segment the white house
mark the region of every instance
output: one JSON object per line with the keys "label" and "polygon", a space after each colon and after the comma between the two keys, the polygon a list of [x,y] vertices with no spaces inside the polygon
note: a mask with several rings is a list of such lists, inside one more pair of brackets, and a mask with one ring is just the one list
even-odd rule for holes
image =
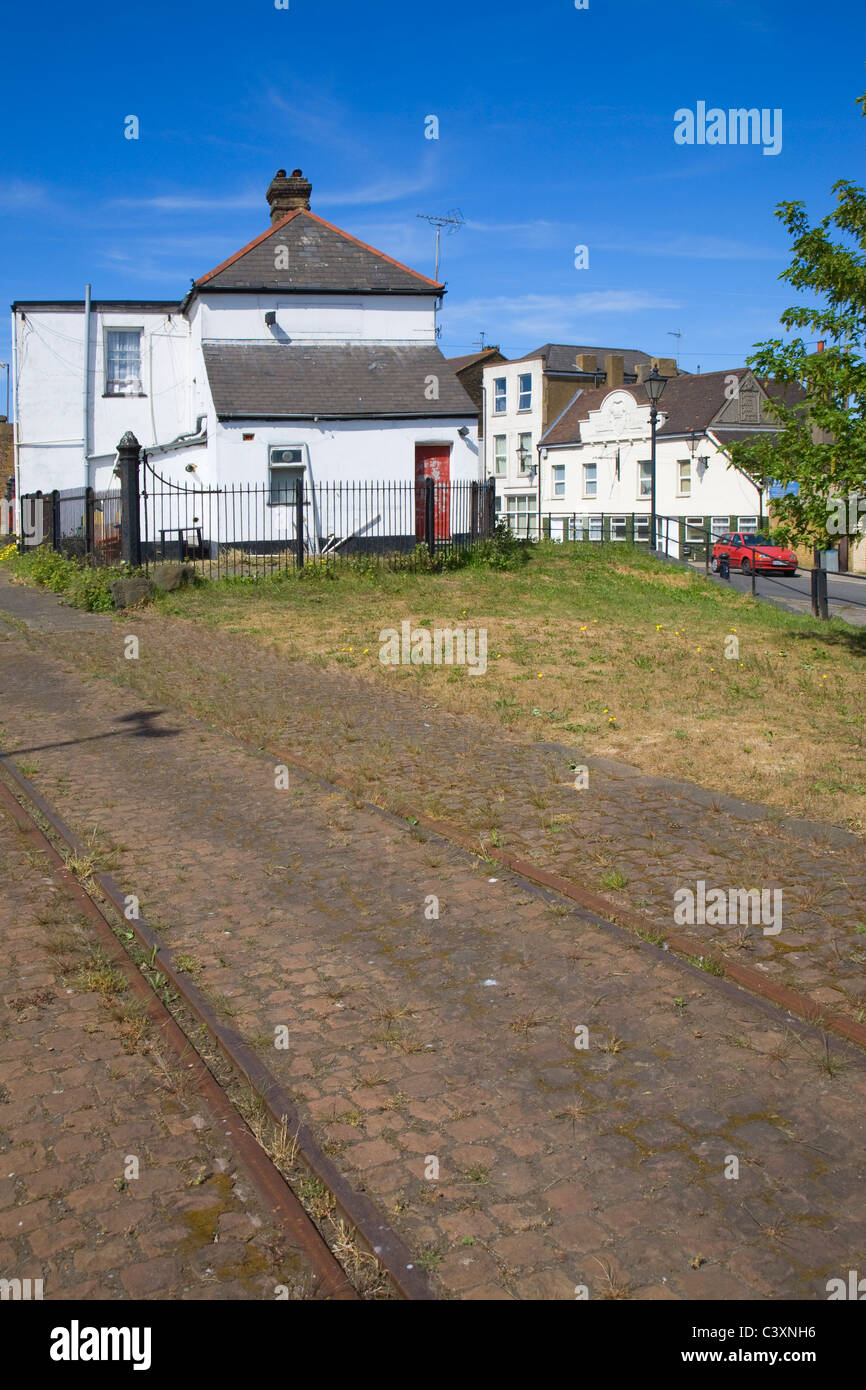
{"label": "white house", "polygon": [[[717,535],[730,530],[754,530],[760,525],[767,499],[763,488],[729,463],[726,444],[760,432],[775,432],[779,427],[766,412],[767,394],[779,388],[757,379],[747,368],[700,375],[681,375],[668,380],[658,407],[656,462],[656,514],[659,519],[657,540],[677,555],[687,546],[699,547],[708,527]],[[635,540],[648,539],[651,504],[651,434],[649,401],[642,381],[633,385],[580,391],[540,439],[538,480],[526,508],[528,534],[537,534],[539,507],[544,529],[559,537],[575,533],[622,540],[633,532]]]}
{"label": "white house", "polygon": [[[537,447],[544,432],[570,402],[578,389],[635,382],[639,366],[652,361],[646,353],[634,350],[547,343],[515,361],[495,360],[483,368],[483,425],[486,475],[495,479],[498,511],[513,518],[527,514],[528,476],[537,463]],[[672,360],[666,364],[671,374],[677,370]]]}
{"label": "white house", "polygon": [[445,288],[321,219],[310,210],[311,186],[298,169],[289,177],[280,169],[267,190],[272,226],[199,279],[180,301],[15,301],[13,313],[17,491],[110,487],[119,438],[132,430],[162,476],[207,488],[246,483],[267,486],[274,505],[287,500],[296,476],[318,484],[351,481],[479,480],[478,412],[437,347],[435,316]]}

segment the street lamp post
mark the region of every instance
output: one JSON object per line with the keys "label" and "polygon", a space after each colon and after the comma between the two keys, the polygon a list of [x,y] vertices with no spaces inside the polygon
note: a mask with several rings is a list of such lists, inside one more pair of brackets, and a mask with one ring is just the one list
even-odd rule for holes
{"label": "street lamp post", "polygon": [[650,401],[651,439],[651,504],[650,527],[650,547],[654,552],[656,548],[656,436],[658,409],[658,403],[669,379],[660,375],[657,366],[653,366],[652,373],[643,381]]}

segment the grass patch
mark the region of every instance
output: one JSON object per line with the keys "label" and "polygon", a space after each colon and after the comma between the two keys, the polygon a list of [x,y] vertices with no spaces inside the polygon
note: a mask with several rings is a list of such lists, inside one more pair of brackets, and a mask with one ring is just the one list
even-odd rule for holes
{"label": "grass patch", "polygon": [[[118,679],[264,746],[279,744],[289,714],[273,704],[272,662],[293,661],[338,670],[451,713],[474,716],[514,737],[560,743],[582,754],[620,758],[648,773],[668,775],[865,833],[866,803],[863,789],[866,629],[790,614],[627,546],[559,546],[543,543],[502,559],[502,569],[478,563],[439,572],[390,568],[383,565],[313,566],[272,579],[205,582],[155,598],[150,624],[151,659],[147,664],[119,661]],[[379,633],[406,620],[417,626],[487,630],[487,668],[484,674],[452,682],[449,666],[385,666],[379,660]],[[483,835],[485,856],[501,841],[501,829],[490,819]],[[326,761],[335,757],[330,732],[309,750]],[[725,638],[735,632],[739,640],[739,659],[725,659]]]}
{"label": "grass patch", "polygon": [[28,582],[64,596],[70,605],[89,611],[109,611],[115,608],[109,585],[118,578],[128,577],[135,572],[128,569],[90,567],[73,558],[67,557],[44,546],[39,546],[20,553],[12,551],[5,556],[4,562],[12,574]]}

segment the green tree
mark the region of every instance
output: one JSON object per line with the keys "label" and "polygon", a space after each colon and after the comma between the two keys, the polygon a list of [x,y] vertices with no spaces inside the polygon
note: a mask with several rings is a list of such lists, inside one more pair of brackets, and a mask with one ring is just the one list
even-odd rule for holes
{"label": "green tree", "polygon": [[[779,320],[786,331],[804,330],[810,340],[824,340],[824,351],[814,351],[800,336],[788,341],[776,339],[757,344],[747,363],[761,379],[769,379],[768,413],[780,424],[777,435],[731,444],[730,461],[757,482],[770,480],[799,487],[774,502],[779,524],[774,528],[784,542],[807,541],[820,548],[837,536],[858,531],[858,498],[866,494],[866,363],[861,352],[866,336],[866,191],[845,179],[832,186],[837,206],[813,227],[802,202],[781,203],[774,212],[792,237],[792,262],[780,277],[798,290],[812,292],[812,303],[787,308]],[[866,93],[857,102],[866,116]]]}

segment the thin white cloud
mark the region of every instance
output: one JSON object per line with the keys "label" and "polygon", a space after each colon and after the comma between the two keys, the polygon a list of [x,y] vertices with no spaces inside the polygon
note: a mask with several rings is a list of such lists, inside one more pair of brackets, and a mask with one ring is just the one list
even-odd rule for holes
{"label": "thin white cloud", "polygon": [[664,242],[651,242],[641,241],[638,246],[631,242],[609,242],[601,240],[593,243],[593,249],[613,252],[688,259],[713,260],[777,260],[781,253],[766,247],[756,246],[732,239],[684,234]]}
{"label": "thin white cloud", "polygon": [[540,341],[585,341],[587,319],[594,322],[593,332],[599,332],[598,322],[607,318],[621,318],[647,311],[680,308],[679,302],[661,295],[639,290],[613,290],[582,293],[567,296],[532,294],[521,296],[499,296],[451,304],[446,300],[442,317],[445,330],[450,336],[465,326],[475,329],[483,325],[493,342],[526,337]]}
{"label": "thin white cloud", "polygon": [[[319,191],[314,187],[311,202],[314,211],[327,207],[378,205],[401,200],[431,188],[432,178],[429,173],[423,173],[410,179],[382,178],[361,187],[343,190],[335,189]],[[110,206],[152,210],[158,212],[177,212],[200,211],[216,212],[265,208],[264,185],[260,189],[221,197],[204,197],[189,193],[167,194],[141,198],[119,198],[111,200]]]}
{"label": "thin white cloud", "polygon": [[382,179],[354,190],[314,192],[311,200],[314,208],[332,206],[358,206],[380,204],[398,201],[430,188],[433,180],[429,174],[424,174],[413,179],[402,180],[396,179]]}
{"label": "thin white cloud", "polygon": [[158,211],[224,211],[236,209],[244,209],[261,206],[264,202],[262,191],[219,198],[205,198],[187,194],[171,195],[161,195],[149,198],[122,198],[110,200],[109,206],[143,209],[149,208]]}
{"label": "thin white cloud", "polygon": [[8,183],[0,186],[0,206],[5,210],[25,209],[38,207],[44,205],[47,200],[47,191],[43,185],[13,179]]}

